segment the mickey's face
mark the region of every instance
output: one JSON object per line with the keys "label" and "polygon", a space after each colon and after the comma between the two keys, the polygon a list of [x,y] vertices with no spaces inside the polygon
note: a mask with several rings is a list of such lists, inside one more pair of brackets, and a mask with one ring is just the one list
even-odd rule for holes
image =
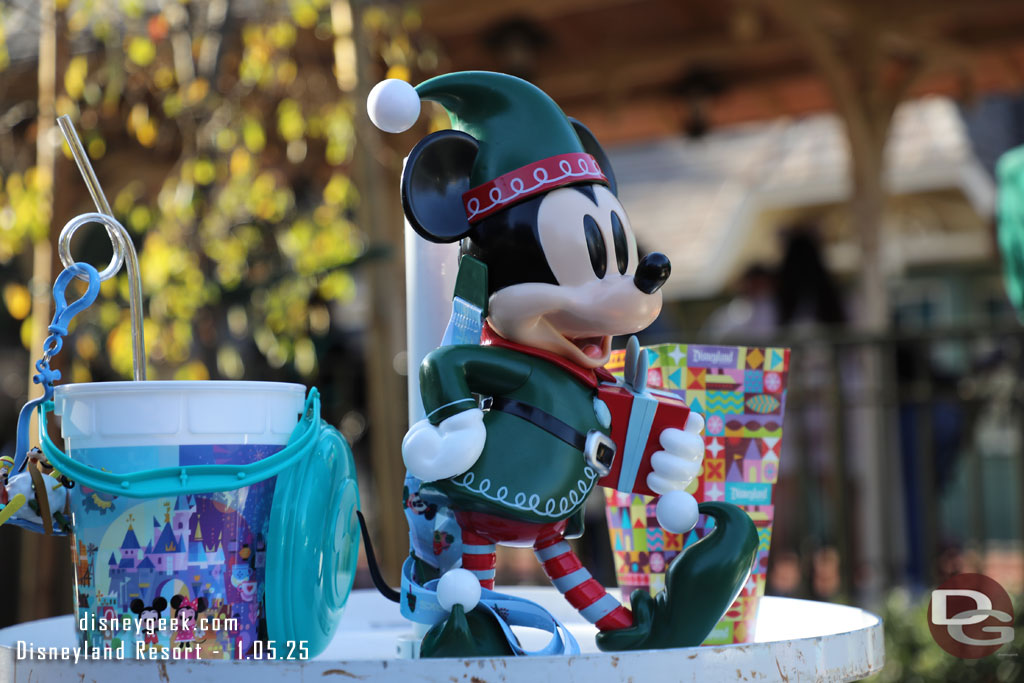
{"label": "mickey's face", "polygon": [[149,609],[142,612],[140,619],[145,629],[148,633],[152,633],[155,627],[157,619],[159,618],[159,613],[151,609]]}
{"label": "mickey's face", "polygon": [[[512,341],[555,353],[589,369],[605,365],[609,358],[612,335],[632,334],[648,326],[660,312],[662,300],[658,289],[667,277],[667,259],[657,273],[652,273],[652,259],[648,256],[638,278],[639,259],[634,235],[622,205],[606,186],[595,184],[557,189],[538,199],[533,237],[538,248],[533,254],[522,253],[521,236],[519,249],[508,243],[500,250],[476,250],[502,280],[501,271],[507,268],[518,272],[522,280],[491,283],[501,287],[490,296],[490,322],[499,334]],[[479,235],[494,229],[493,221],[479,229]],[[528,259],[543,259],[543,264],[523,262]],[[665,258],[656,254],[658,263]]]}
{"label": "mickey's face", "polygon": [[[611,336],[636,333],[654,321],[661,308],[660,288],[667,279],[671,268],[666,256],[654,252],[639,260],[636,242],[625,212],[616,197],[616,184],[609,160],[590,131],[578,121],[569,120],[582,148],[599,166],[605,182],[592,179],[551,189],[519,200],[515,194],[502,206],[470,223],[465,199],[471,188],[471,172],[483,146],[465,131],[438,131],[420,141],[410,153],[402,177],[403,210],[412,228],[424,238],[439,243],[462,241],[463,251],[487,265],[489,321],[497,333],[512,341],[557,354],[585,368],[596,368],[608,362]],[[510,189],[520,193],[529,183],[550,177],[535,169],[534,174],[503,181],[489,190],[488,200],[497,204]]]}
{"label": "mickey's face", "polygon": [[152,605],[146,606],[142,600],[137,598],[132,600],[130,604],[129,609],[139,617],[142,630],[149,634],[153,634],[161,613],[167,607],[167,602],[163,597],[158,597],[154,600]]}

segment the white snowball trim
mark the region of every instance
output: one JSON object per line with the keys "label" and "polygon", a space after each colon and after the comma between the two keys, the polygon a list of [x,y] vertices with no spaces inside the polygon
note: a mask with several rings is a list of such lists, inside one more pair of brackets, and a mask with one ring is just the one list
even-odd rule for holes
{"label": "white snowball trim", "polygon": [[409,129],[415,124],[420,112],[420,99],[413,86],[401,79],[387,79],[375,85],[369,94],[367,100],[367,110],[370,118],[376,127],[388,133],[399,133]]}
{"label": "white snowball trim", "polygon": [[448,570],[438,581],[436,592],[438,602],[443,609],[450,611],[455,604],[461,604],[466,612],[471,611],[479,602],[481,595],[481,587],[477,578],[468,570],[460,568]]}
{"label": "white snowball trim", "polygon": [[684,491],[671,491],[659,497],[656,508],[656,515],[659,525],[668,532],[680,534],[687,533],[695,526],[698,519],[698,503],[692,495]]}

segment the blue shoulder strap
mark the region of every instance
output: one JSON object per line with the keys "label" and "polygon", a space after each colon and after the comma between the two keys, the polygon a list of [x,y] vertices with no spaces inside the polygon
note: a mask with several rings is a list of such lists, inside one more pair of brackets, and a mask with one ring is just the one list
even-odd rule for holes
{"label": "blue shoulder strap", "polygon": [[442,346],[457,344],[479,344],[487,311],[487,283],[488,273],[486,264],[471,256],[463,255],[460,261],[454,291],[451,316],[441,342]]}

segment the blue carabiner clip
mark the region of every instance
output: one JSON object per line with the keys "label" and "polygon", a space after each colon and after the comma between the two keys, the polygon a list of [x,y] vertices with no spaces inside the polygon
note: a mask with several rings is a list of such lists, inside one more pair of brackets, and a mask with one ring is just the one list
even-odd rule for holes
{"label": "blue carabiner clip", "polygon": [[[61,272],[56,279],[52,289],[55,306],[54,316],[48,328],[50,335],[44,342],[44,357],[36,362],[35,366],[38,371],[32,381],[43,386],[43,395],[26,403],[22,408],[19,414],[13,472],[21,471],[27,457],[29,438],[29,426],[32,413],[39,405],[53,398],[53,383],[60,379],[60,372],[49,368],[49,360],[61,350],[63,341],[62,337],[68,333],[68,325],[75,316],[94,302],[99,294],[100,278],[98,271],[88,263],[76,262]],[[65,293],[67,287],[74,278],[80,275],[86,276],[88,282],[86,290],[80,298],[68,304]]]}
{"label": "blue carabiner clip", "polygon": [[[55,304],[55,311],[53,320],[48,328],[51,333],[63,336],[68,333],[68,325],[75,316],[94,302],[99,293],[100,281],[99,275],[94,267],[86,263],[76,262],[59,274],[53,286],[53,296]],[[88,277],[87,289],[80,298],[68,304],[65,295],[65,291],[69,283],[80,274]]]}

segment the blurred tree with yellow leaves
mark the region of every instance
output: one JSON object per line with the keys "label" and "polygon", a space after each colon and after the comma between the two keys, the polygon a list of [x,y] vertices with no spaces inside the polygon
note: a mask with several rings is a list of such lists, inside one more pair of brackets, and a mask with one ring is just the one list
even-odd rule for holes
{"label": "blurred tree with yellow leaves", "polygon": [[[345,50],[338,50],[339,1],[283,0],[277,2],[94,0],[57,2],[66,53],[58,83],[57,113],[72,116],[118,218],[130,231],[139,253],[146,308],[146,336],[150,379],[185,379],[293,376],[309,380],[317,374],[320,346],[331,327],[332,306],[354,295],[353,266],[373,252],[370,239],[352,222],[359,195],[348,168],[356,145],[353,115],[361,104],[350,95],[354,65],[344,63]],[[73,216],[53,216],[27,150],[33,143],[29,114],[6,122],[17,143],[0,148],[0,266],[25,269],[17,258],[35,240],[48,239],[52,218],[61,223]],[[97,312],[84,318],[77,331],[69,381],[131,377],[131,350],[125,274],[103,284]],[[418,42],[419,15],[414,8],[391,2],[361,10],[362,27],[380,58],[380,74],[410,79],[437,65],[431,47]],[[8,6],[0,9],[0,79],[15,85],[19,61],[31,61],[4,38],[24,29],[23,15]],[[9,277],[0,292],[7,314],[27,327],[30,296],[24,284],[28,275]],[[109,252],[101,229],[75,241],[75,257],[102,266]],[[9,115],[34,94],[29,86],[8,88],[0,96]]]}

